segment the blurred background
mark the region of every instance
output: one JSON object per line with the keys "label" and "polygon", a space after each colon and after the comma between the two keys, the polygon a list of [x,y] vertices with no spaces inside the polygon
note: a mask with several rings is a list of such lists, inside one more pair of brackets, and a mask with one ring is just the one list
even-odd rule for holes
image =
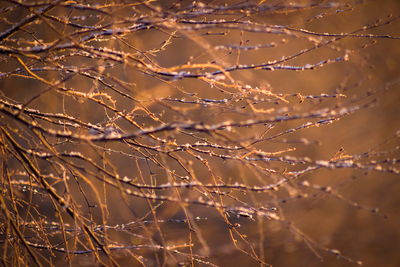
{"label": "blurred background", "polygon": [[[4,265],[21,265],[23,261],[59,266],[129,265],[160,266],[356,266],[400,266],[399,204],[400,68],[400,2],[393,0],[380,1],[132,1],[70,1],[30,2],[5,1],[1,3],[0,44],[0,95],[2,186],[1,245]],[[20,238],[15,227],[25,237]]]}

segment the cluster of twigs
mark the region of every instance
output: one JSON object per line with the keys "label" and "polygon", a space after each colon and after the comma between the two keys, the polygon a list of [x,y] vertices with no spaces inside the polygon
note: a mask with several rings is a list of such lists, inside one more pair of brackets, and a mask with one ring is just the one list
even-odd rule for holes
{"label": "cluster of twigs", "polygon": [[[1,5],[0,57],[1,61],[0,85],[1,89],[0,106],[1,210],[0,221],[2,264],[7,265],[23,265],[27,262],[41,266],[66,262],[72,266],[84,255],[91,255],[89,262],[107,265],[117,265],[132,262],[144,265],[189,264],[218,265],[214,258],[218,251],[207,231],[224,231],[221,237],[230,249],[240,251],[254,263],[269,265],[263,244],[269,240],[262,234],[265,224],[277,223],[300,239],[318,258],[323,259],[322,251],[350,262],[360,263],[337,250],[323,245],[309,237],[287,218],[284,207],[287,202],[323,196],[334,198],[358,209],[363,209],[385,216],[376,208],[367,207],[342,195],[337,188],[312,182],[306,178],[324,170],[348,169],[399,175],[398,147],[381,151],[377,149],[351,155],[342,150],[330,158],[321,159],[301,152],[304,147],[318,147],[320,141],[307,136],[307,131],[333,124],[356,113],[377,105],[375,100],[386,90],[391,90],[397,81],[354,95],[350,89],[360,81],[345,85],[329,92],[311,93],[276,92],[272,85],[257,82],[257,75],[285,70],[288,80],[293,73],[313,71],[337,64],[353,64],[362,69],[363,64],[351,61],[361,47],[345,49],[340,40],[354,39],[372,42],[384,39],[396,43],[400,37],[369,32],[399,21],[399,17],[387,17],[344,34],[317,32],[288,25],[275,25],[263,19],[268,16],[291,15],[303,17],[309,22],[352,11],[352,5],[328,2],[301,4],[254,2],[227,3],[128,1],[28,1],[6,0]],[[245,234],[247,227],[257,228],[257,243]],[[250,64],[245,53],[269,54],[259,62],[249,54]],[[283,49],[285,54],[275,58],[270,49]],[[251,44],[244,40],[244,34],[255,34]],[[284,50],[289,44],[294,44],[294,50]]]}

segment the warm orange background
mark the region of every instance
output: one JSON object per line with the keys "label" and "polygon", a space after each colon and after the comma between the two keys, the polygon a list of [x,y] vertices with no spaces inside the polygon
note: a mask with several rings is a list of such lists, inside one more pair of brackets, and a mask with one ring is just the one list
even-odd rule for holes
{"label": "warm orange background", "polygon": [[[334,43],[332,47],[320,48],[283,64],[297,66],[315,63],[321,60],[341,56],[349,51],[349,61],[332,63],[314,70],[297,71],[279,70],[274,71],[248,70],[232,72],[232,77],[243,85],[267,88],[274,93],[311,95],[343,93],[348,97],[323,100],[306,100],[301,104],[298,97],[288,97],[289,103],[260,105],[263,109],[286,107],[293,108],[292,114],[306,112],[325,107],[343,105],[373,90],[374,95],[355,103],[361,105],[376,99],[372,107],[358,111],[328,125],[306,129],[275,139],[275,141],[296,141],[306,138],[311,144],[263,142],[254,147],[268,153],[293,148],[297,150],[283,154],[298,157],[308,157],[314,160],[330,160],[343,147],[344,154],[351,155],[381,151],[392,151],[381,156],[372,156],[371,159],[399,158],[400,102],[400,40],[349,37]],[[298,180],[333,187],[345,200],[340,200],[322,192],[305,189],[295,185],[271,193],[253,194],[257,201],[266,206],[276,206],[273,201],[289,198],[288,202],[277,207],[282,214],[309,238],[326,248],[338,250],[351,259],[360,260],[367,266],[400,266],[400,237],[399,224],[400,188],[399,175],[382,172],[347,169],[322,169],[303,176]],[[225,35],[200,35],[203,31],[190,33],[191,38],[175,38],[164,50],[153,55],[152,59],[162,67],[171,67],[185,63],[190,60],[194,63],[204,63],[215,60],[224,67],[238,64],[257,64],[281,58],[313,45],[310,40],[287,36],[219,29],[210,29],[215,33],[224,31]],[[241,224],[240,230],[254,246],[257,253],[264,253],[265,261],[275,266],[355,266],[355,264],[316,248],[323,262],[307,247],[302,236],[292,232],[283,224],[268,220],[231,219]],[[386,20],[389,14],[400,16],[400,1],[390,0],[353,4],[353,10],[335,13],[333,9],[313,9],[291,12],[252,15],[248,19],[256,22],[275,25],[285,25],[315,32],[334,33],[348,33],[373,23],[378,19]],[[170,122],[183,119],[156,100],[166,97],[177,98],[186,97],[175,86],[202,98],[223,99],[229,96],[199,79],[185,79],[166,83],[137,71],[133,67],[117,64],[103,73],[136,85],[129,85],[129,93],[153,113],[161,113],[163,121]],[[234,249],[226,225],[216,211],[209,208],[190,206],[189,209],[194,217],[207,217],[207,221],[199,221],[198,226],[209,248],[209,261],[221,266],[258,266],[257,262]],[[45,112],[63,112],[87,122],[104,124],[114,116],[96,104],[63,96],[53,91],[38,98],[29,107]],[[275,178],[255,175],[251,168],[236,161],[224,160],[203,156],[208,160],[213,173],[225,182],[229,181],[255,185],[272,183]],[[76,76],[64,84],[82,92],[104,91],[112,96],[119,110],[136,112],[135,120],[143,127],[158,125],[142,111],[137,111],[134,103],[85,77]],[[252,117],[222,110],[212,105],[205,107],[167,102],[192,120],[210,124],[231,120],[244,120]],[[0,79],[0,91],[3,97],[23,103],[46,88],[38,81],[13,76]],[[109,189],[105,198],[101,183],[94,182],[107,202],[109,214],[107,223],[111,225],[125,223],[134,219],[127,206],[122,204],[119,190]],[[150,184],[150,174],[144,162],[138,162],[122,154],[111,154],[106,157],[120,176],[138,177],[140,167],[146,182]],[[125,36],[125,40],[142,51],[158,48],[169,37],[158,30],[146,30]],[[161,223],[161,230],[168,245],[188,242],[189,232],[185,224]],[[226,50],[212,50],[217,45],[240,43],[247,40],[246,46],[275,42],[277,47],[228,54]],[[160,219],[185,218],[181,207],[174,203],[166,203],[156,210]],[[207,183],[212,181],[206,168],[187,153],[178,154],[184,159],[194,160],[193,170],[200,181]],[[400,21],[396,20],[390,24],[378,27],[367,32],[372,34],[400,36]],[[89,146],[65,144],[59,150],[79,151],[94,158],[101,165],[102,161]],[[101,61],[78,57],[67,59],[66,65],[94,67],[102,65]],[[243,128],[229,135],[233,138],[248,138],[264,131],[262,125],[251,128]],[[0,72],[6,72],[21,67],[15,58],[1,55]],[[149,211],[146,200],[129,197],[128,203],[141,216]],[[120,41],[107,39],[94,45],[135,53]],[[49,42],[56,36],[40,24],[28,26],[39,37]],[[309,120],[280,123],[267,134],[272,135],[297,126]],[[152,166],[157,185],[169,181],[169,177],[163,170]],[[120,233],[111,233],[114,240],[135,244],[142,241]],[[194,141],[188,137],[175,133],[163,134],[159,137],[176,139],[181,144]],[[354,201],[365,207],[378,209],[390,218],[348,205],[345,201]],[[264,167],[293,171],[302,167],[272,162]],[[120,143],[100,144],[99,145],[137,155],[134,151]],[[160,156],[159,160],[181,175],[185,172],[169,158]],[[93,264],[91,256],[75,256],[73,263],[84,266]],[[135,132],[135,127],[117,119],[116,124],[126,132]],[[232,195],[252,204],[251,195],[239,191]],[[121,252],[116,258],[124,264],[132,264],[132,260]],[[86,207],[77,188],[72,188],[76,202]],[[39,73],[48,80],[59,78],[56,72]],[[14,22],[27,13],[16,11],[8,19]],[[196,239],[195,253],[206,253]],[[44,214],[51,216],[52,211],[46,210],[46,204],[39,202]],[[64,263],[64,256],[57,254],[56,265]],[[303,199],[290,199],[300,193],[309,195]],[[184,196],[198,196],[191,191],[182,190]],[[154,4],[166,8],[171,4],[163,1]],[[261,119],[270,116],[256,113],[254,118]],[[53,11],[53,15],[65,15],[61,9]],[[101,224],[101,219],[95,211],[94,220]],[[16,125],[9,119],[3,119],[7,125]],[[116,9],[116,13],[123,16],[126,11]],[[248,107],[239,112],[252,114]],[[154,231],[153,238],[159,240],[158,232]],[[145,252],[144,256],[151,258],[154,254]],[[239,107],[245,102],[239,102],[232,107]],[[39,164],[44,172],[48,166]],[[182,7],[190,2],[182,0]],[[226,204],[235,202],[226,198]],[[167,265],[173,265],[174,261],[167,261]],[[13,37],[25,37],[22,33]],[[264,1],[271,4],[279,1]],[[264,247],[260,248],[260,237]],[[156,264],[150,260],[149,266]],[[321,38],[303,35],[308,38]],[[318,14],[323,17],[314,19]]]}

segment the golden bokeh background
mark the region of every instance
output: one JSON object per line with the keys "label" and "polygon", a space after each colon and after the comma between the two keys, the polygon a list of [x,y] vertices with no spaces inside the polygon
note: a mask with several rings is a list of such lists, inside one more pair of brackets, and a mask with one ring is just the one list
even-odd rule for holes
{"label": "golden bokeh background", "polygon": [[[184,264],[230,266],[262,266],[255,257],[275,266],[355,266],[359,260],[366,266],[400,266],[400,215],[399,151],[400,111],[400,2],[395,0],[338,2],[282,1],[182,1],[112,2],[82,1],[81,6],[92,5],[94,9],[72,8],[74,1],[61,4],[0,42],[0,89],[2,102],[1,125],[21,145],[34,151],[54,153],[14,115],[6,115],[4,103],[27,104],[24,108],[52,114],[67,114],[94,127],[60,125],[29,115],[46,129],[71,130],[73,134],[90,138],[133,133],[167,124],[193,123],[201,127],[227,122],[240,123],[249,120],[276,120],[247,127],[228,127],[209,132],[180,128],[142,136],[130,141],[86,141],[43,135],[58,153],[75,151],[80,153],[117,177],[130,177],[136,184],[156,186],[168,183],[239,184],[250,186],[267,186],[311,166],[320,166],[273,190],[257,193],[245,190],[223,189],[224,194],[215,194],[220,189],[188,188],[160,190],[134,189],[138,192],[195,200],[201,197],[235,207],[268,208],[281,219],[277,220],[255,215],[251,218],[235,214],[227,215],[220,209],[190,203],[153,200],[121,193],[128,186],[112,187],[100,180],[106,176],[87,161],[66,157],[43,159],[32,156],[32,161],[42,174],[67,175],[69,179],[58,177],[49,179],[57,192],[70,202],[76,212],[95,224],[113,226],[136,222],[128,232],[109,229],[104,242],[110,245],[176,245],[193,243],[192,253],[187,247],[176,250],[197,255],[205,262],[194,262],[186,255],[160,249],[131,249],[134,256],[124,249],[110,251],[121,266],[151,266]],[[17,213],[28,221],[61,222],[47,192],[27,193],[16,186],[14,191],[21,200]],[[17,173],[25,170],[5,135],[2,131],[2,191],[10,192],[5,178],[33,180],[29,176]],[[63,253],[38,248],[36,253],[52,259],[53,265],[90,266],[100,263],[90,254],[67,256]],[[0,27],[1,33],[41,7],[31,6],[31,10],[12,1],[0,3],[4,17]],[[305,53],[273,65],[276,70],[248,69],[197,78],[184,77],[189,73],[204,73],[239,65],[262,64],[294,55],[301,51]],[[335,119],[332,123],[315,122],[335,117],[323,115],[323,109],[339,112],[352,107],[360,109]],[[136,23],[154,26],[107,36],[104,32],[130,27]],[[38,239],[47,244],[62,243],[58,232]],[[56,46],[71,43],[69,48],[52,48],[39,53],[28,52],[44,44]],[[197,143],[219,144],[222,148],[200,147],[183,151],[182,146]],[[274,159],[262,162],[246,160],[260,151]],[[240,7],[224,15],[222,10],[206,13],[214,7]],[[348,159],[358,163],[358,167],[339,167],[341,160]],[[67,214],[61,214],[65,224],[82,225]],[[25,67],[52,84],[64,80],[52,87],[28,73]],[[192,230],[187,223],[165,222],[172,219],[181,220],[192,218]],[[10,264],[10,253],[2,248],[5,265]],[[8,230],[6,217],[2,217],[2,235]],[[83,29],[67,25],[65,21],[89,26]],[[278,121],[277,117],[297,116],[304,118]],[[340,162],[330,168],[321,168],[324,162]],[[84,246],[78,242],[67,244],[71,250]],[[81,39],[98,32],[103,33],[89,41]],[[225,149],[235,145],[247,147],[241,151]],[[198,22],[219,20],[221,24],[202,24]],[[232,230],[225,220],[240,226]],[[322,67],[311,65],[329,59]],[[278,68],[304,67],[298,71]],[[89,27],[100,26],[104,27],[91,32]],[[317,123],[309,127],[300,127],[308,122]],[[102,263],[112,264],[101,254]],[[350,36],[327,36],[333,34],[354,34]],[[175,77],[161,74],[163,72],[176,73]],[[215,154],[237,157],[223,159]],[[37,39],[37,44],[23,41]],[[83,236],[77,235],[70,240],[78,240]],[[30,230],[20,226],[29,236]],[[156,219],[159,223],[144,223]],[[236,248],[232,239],[238,240]]]}

